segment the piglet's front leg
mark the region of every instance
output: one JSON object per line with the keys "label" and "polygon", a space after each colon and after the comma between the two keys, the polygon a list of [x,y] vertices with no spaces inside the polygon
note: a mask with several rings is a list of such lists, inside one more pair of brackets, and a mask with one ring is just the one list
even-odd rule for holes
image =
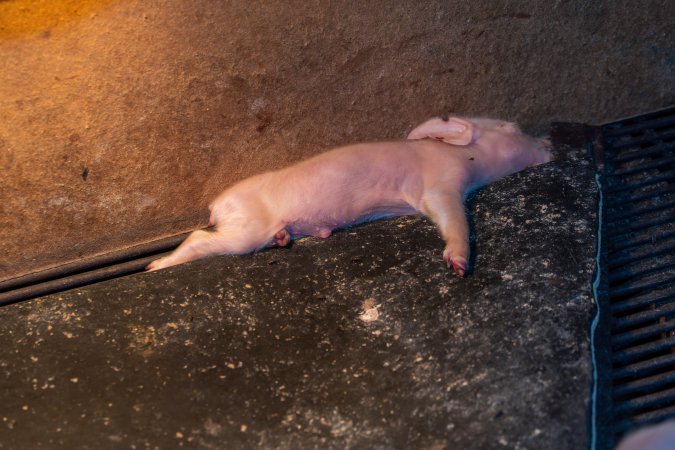
{"label": "piglet's front leg", "polygon": [[455,273],[461,277],[465,275],[470,252],[469,243],[469,230],[462,195],[458,192],[434,191],[424,195],[422,202],[422,212],[432,220],[439,228],[446,245],[442,256],[448,267],[452,266]]}

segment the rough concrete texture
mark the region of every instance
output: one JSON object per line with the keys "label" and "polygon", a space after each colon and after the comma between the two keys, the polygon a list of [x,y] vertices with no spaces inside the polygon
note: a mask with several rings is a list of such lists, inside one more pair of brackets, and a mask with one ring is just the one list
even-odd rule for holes
{"label": "rough concrete texture", "polygon": [[241,257],[226,256],[199,261],[161,271],[131,276],[0,309],[0,389],[5,393],[0,408],[0,449],[50,448],[349,449],[585,449],[591,373],[587,334],[592,306],[590,287],[594,267],[595,191],[592,166],[579,150],[555,161],[501,181],[479,192],[469,205],[473,220],[475,268],[468,278],[454,277],[442,262],[442,242],[435,227],[425,219],[412,217],[381,221],[339,232],[327,240],[307,238],[289,247]]}
{"label": "rough concrete texture", "polygon": [[434,115],[453,112],[513,119],[536,130],[553,120],[573,120],[594,123],[674,103],[674,1],[503,1],[302,1],[280,2],[195,0],[188,1],[0,0],[0,207],[0,279],[206,225],[208,201],[230,184],[254,173],[280,167],[331,147],[361,141],[401,138],[415,125]]}

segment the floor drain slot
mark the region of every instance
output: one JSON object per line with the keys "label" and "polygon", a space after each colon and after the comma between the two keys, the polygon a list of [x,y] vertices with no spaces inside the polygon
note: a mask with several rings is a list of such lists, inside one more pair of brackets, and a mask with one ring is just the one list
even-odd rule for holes
{"label": "floor drain slot", "polygon": [[183,234],[109,253],[96,257],[59,266],[53,268],[6,280],[0,282],[0,306],[9,304],[75,288],[143,271],[150,262],[164,253],[173,250],[186,238],[189,233]]}

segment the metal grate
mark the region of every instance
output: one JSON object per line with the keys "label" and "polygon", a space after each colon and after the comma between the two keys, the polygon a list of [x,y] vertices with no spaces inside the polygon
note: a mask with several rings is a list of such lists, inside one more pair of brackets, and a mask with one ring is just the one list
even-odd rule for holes
{"label": "metal grate", "polygon": [[601,127],[604,153],[603,184],[604,211],[603,219],[606,290],[609,311],[611,379],[607,382],[611,387],[612,441],[618,440],[623,434],[638,427],[675,417],[675,132],[675,107],[608,124]]}

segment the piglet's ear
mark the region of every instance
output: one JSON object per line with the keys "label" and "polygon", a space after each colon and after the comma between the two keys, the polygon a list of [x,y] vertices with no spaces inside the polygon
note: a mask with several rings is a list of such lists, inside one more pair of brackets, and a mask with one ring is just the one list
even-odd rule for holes
{"label": "piglet's ear", "polygon": [[433,137],[439,138],[446,143],[465,146],[471,144],[473,141],[475,128],[473,123],[461,118],[451,117],[444,123],[446,125]]}
{"label": "piglet's ear", "polygon": [[450,144],[463,146],[468,145],[474,141],[475,126],[472,122],[458,117],[451,117],[449,118],[438,118],[432,119],[422,124],[410,132],[407,139],[416,139],[433,138]]}

